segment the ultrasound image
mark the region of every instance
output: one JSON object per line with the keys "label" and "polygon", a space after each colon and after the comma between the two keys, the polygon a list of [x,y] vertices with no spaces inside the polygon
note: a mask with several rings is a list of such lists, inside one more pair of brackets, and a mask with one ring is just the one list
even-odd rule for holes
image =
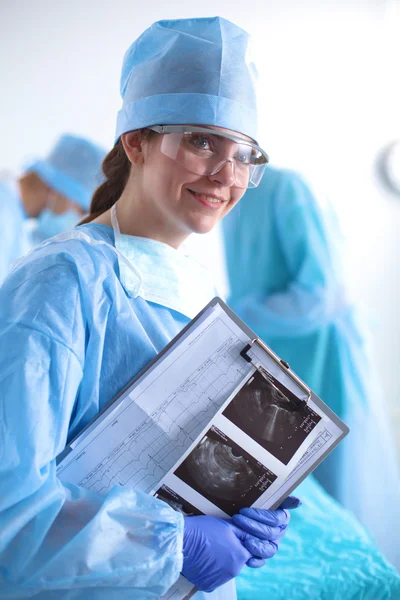
{"label": "ultrasound image", "polygon": [[249,506],[257,500],[273,482],[278,477],[239,446],[213,425],[200,442],[177,469],[174,474],[226,513],[232,515],[238,512],[240,508]]}
{"label": "ultrasound image", "polygon": [[224,416],[231,421],[279,460],[286,465],[290,460],[309,434],[322,418],[305,404],[299,407],[297,397],[274,377],[269,374],[267,380],[258,370],[223,411]]}
{"label": "ultrasound image", "polygon": [[174,491],[167,486],[163,485],[155,492],[155,497],[159,498],[170,505],[176,511],[181,513],[186,516],[198,516],[204,514],[190,503],[184,499]]}

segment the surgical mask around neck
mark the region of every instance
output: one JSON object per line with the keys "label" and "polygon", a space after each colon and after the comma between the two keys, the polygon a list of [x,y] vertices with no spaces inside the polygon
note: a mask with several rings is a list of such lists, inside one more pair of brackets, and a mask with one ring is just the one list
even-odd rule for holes
{"label": "surgical mask around neck", "polygon": [[115,247],[118,253],[118,259],[121,283],[129,296],[134,297],[138,296],[146,300],[177,311],[192,319],[216,294],[215,288],[207,271],[199,264],[175,249],[164,243],[151,239],[121,234],[116,213],[116,204],[111,209],[111,218],[115,240]]}

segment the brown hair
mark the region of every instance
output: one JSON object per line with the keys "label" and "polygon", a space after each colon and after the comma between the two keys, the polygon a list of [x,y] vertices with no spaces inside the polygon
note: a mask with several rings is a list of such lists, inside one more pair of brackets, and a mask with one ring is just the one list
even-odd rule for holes
{"label": "brown hair", "polygon": [[[85,224],[90,222],[111,208],[121,196],[129,177],[130,173],[131,164],[125,152],[121,139],[120,138],[113,148],[105,157],[102,164],[102,170],[106,180],[96,189],[93,195],[88,215],[80,221],[79,225]],[[150,136],[154,132],[146,128],[137,131],[142,141],[147,141]]]}
{"label": "brown hair", "polygon": [[120,138],[113,148],[105,157],[102,164],[102,170],[106,180],[95,190],[92,198],[88,216],[83,219],[79,224],[81,225],[90,222],[105,212],[112,207],[121,195],[127,182],[130,172],[130,164]]}

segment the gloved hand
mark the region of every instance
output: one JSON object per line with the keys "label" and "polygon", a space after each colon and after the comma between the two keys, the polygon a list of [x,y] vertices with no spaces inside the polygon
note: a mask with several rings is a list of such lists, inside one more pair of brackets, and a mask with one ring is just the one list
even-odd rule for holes
{"label": "gloved hand", "polygon": [[[277,546],[271,546],[268,540],[279,540],[283,535],[280,524],[268,526],[268,538],[259,539],[259,532],[256,528],[256,536],[235,525],[232,519],[226,519],[204,516],[184,517],[183,562],[182,574],[201,591],[210,592],[214,590],[239,574],[245,564],[254,568],[262,566],[266,558],[270,558],[276,552]],[[277,523],[281,521],[288,521],[287,513],[282,510],[277,511],[260,511],[258,512],[273,514],[278,513]],[[246,517],[248,521],[252,522],[252,518]],[[246,510],[257,510],[255,509],[242,509]],[[260,526],[265,528],[265,524]]]}
{"label": "gloved hand", "polygon": [[183,555],[184,555],[182,574],[201,591],[210,592],[214,590],[236,576],[251,557],[251,553],[243,546],[238,536],[243,537],[245,533],[236,527],[231,520],[208,516],[184,517]]}
{"label": "gloved hand", "polygon": [[277,552],[279,543],[285,534],[290,518],[290,514],[287,509],[295,509],[301,505],[301,501],[292,495],[285,499],[277,510],[272,511],[263,509],[249,508],[244,508],[239,511],[239,514],[233,515],[232,522],[243,531],[244,535],[241,539],[244,546],[251,554],[252,558],[246,563],[248,567],[256,568],[265,563],[265,560],[259,560],[270,558]]}

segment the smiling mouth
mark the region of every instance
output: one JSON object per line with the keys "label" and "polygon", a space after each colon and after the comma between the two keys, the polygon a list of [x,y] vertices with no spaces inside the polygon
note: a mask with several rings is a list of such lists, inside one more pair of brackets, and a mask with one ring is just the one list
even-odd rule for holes
{"label": "smiling mouth", "polygon": [[194,190],[188,189],[189,192],[194,196],[209,203],[216,204],[223,204],[227,202],[226,200],[223,200],[211,195],[209,195],[202,193],[195,192]]}

